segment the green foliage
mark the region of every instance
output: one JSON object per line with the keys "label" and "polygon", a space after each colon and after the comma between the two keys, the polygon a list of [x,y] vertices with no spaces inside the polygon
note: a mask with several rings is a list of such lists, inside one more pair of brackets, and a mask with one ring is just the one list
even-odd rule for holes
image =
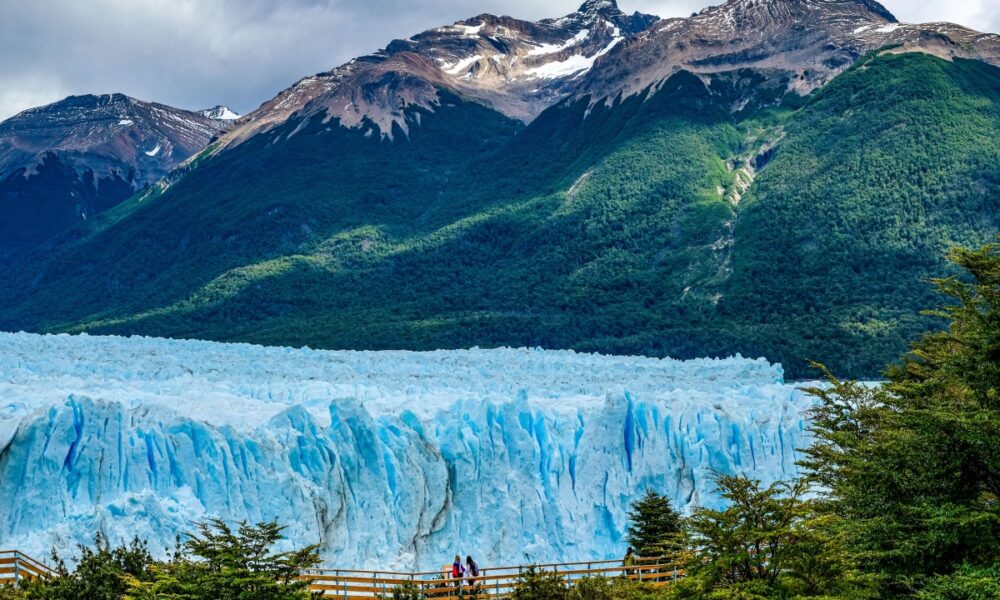
{"label": "green foliage", "polygon": [[523,571],[520,575],[512,596],[513,600],[566,600],[570,593],[563,576],[558,573],[530,566]]}
{"label": "green foliage", "polygon": [[27,596],[22,587],[14,585],[2,584],[4,585],[0,585],[0,600],[27,600]]}
{"label": "green foliage", "polygon": [[995,562],[991,565],[986,567],[980,567],[965,565],[949,575],[939,576],[931,579],[928,584],[918,595],[919,600],[993,600],[1000,597],[1000,563]]}
{"label": "green foliage", "polygon": [[691,556],[686,567],[693,583],[687,583],[687,591],[695,597],[718,598],[867,598],[867,582],[859,573],[835,518],[819,514],[813,501],[803,499],[808,487],[803,481],[795,484],[776,483],[765,488],[757,481],[741,476],[719,476],[717,490],[729,505],[725,510],[699,509],[687,520]]}
{"label": "green foliage", "polygon": [[663,587],[655,588],[646,584],[623,578],[587,577],[573,582],[568,594],[568,600],[651,600],[666,599],[668,595]]}
{"label": "green foliage", "polygon": [[652,557],[664,556],[675,549],[677,536],[682,530],[681,516],[672,508],[669,498],[652,490],[647,490],[644,496],[632,504],[629,514],[630,524],[627,531],[627,541],[639,556]]}
{"label": "green foliage", "polygon": [[654,92],[591,107],[587,101],[554,106],[525,128],[488,109],[450,96],[433,112],[407,108],[408,130],[383,140],[369,128],[347,129],[320,120],[289,123],[202,162],[167,189],[138,196],[61,238],[56,247],[0,271],[0,329],[145,334],[327,348],[416,349],[519,345],[684,358],[741,353],[782,362],[791,378],[810,374],[807,359],[820,360],[842,375],[871,377],[939,319],[917,311],[935,304],[926,277],[943,271],[942,250],[956,243],[983,243],[1000,227],[1000,71],[983,63],[908,54],[871,57],[807,99],[780,107],[731,113],[732,89],[681,73]]}
{"label": "green foliage", "polygon": [[383,596],[379,596],[393,600],[425,600],[426,597],[418,586],[413,583],[408,582],[393,588],[391,593],[388,597]]}
{"label": "green foliage", "polygon": [[140,580],[149,578],[153,561],[145,542],[136,538],[129,545],[112,548],[104,537],[98,533],[93,548],[79,546],[80,557],[74,570],[68,569],[62,559],[53,552],[53,559],[56,565],[56,576],[47,580],[39,580],[26,586],[26,597],[32,600],[75,600],[82,598],[97,600],[121,600],[128,591],[128,578]]}
{"label": "green foliage", "polygon": [[221,521],[214,520],[198,526],[198,533],[176,550],[170,561],[154,562],[145,543],[135,538],[129,545],[112,548],[103,536],[98,535],[93,548],[80,547],[81,556],[72,570],[54,553],[55,577],[24,582],[17,587],[0,587],[0,600],[172,600],[297,600],[311,598],[307,590],[309,583],[300,578],[302,571],[319,564],[314,546],[293,552],[275,553],[270,548],[281,539],[281,527],[271,522],[253,526],[242,524],[235,532]]}
{"label": "green foliage", "polygon": [[[779,356],[768,348],[782,347],[781,355],[819,360],[841,375],[872,377],[877,369],[904,353],[908,342],[942,321],[919,315],[919,310],[937,305],[928,278],[948,271],[940,259],[953,244],[976,245],[989,241],[1000,226],[1000,162],[1000,105],[994,99],[1000,92],[998,70],[974,61],[947,62],[915,54],[871,56],[818,92],[783,125],[785,135],[742,205],[737,224],[732,273],[719,308],[740,315],[757,342],[753,355]],[[785,362],[804,377],[800,363]],[[878,356],[880,364],[861,366]]]}
{"label": "green foliage", "polygon": [[173,561],[154,567],[151,582],[132,580],[128,600],[164,599],[245,600],[297,600],[309,598],[308,581],[301,578],[302,571],[317,566],[319,561],[315,546],[296,551],[277,553],[272,550],[273,546],[282,539],[282,527],[274,523],[264,523],[254,526],[243,523],[235,531],[219,519],[198,525],[198,533],[192,536],[183,546],[188,555],[175,556]]}
{"label": "green foliage", "polygon": [[826,490],[824,501],[830,513],[842,518],[853,548],[879,578],[883,597],[908,597],[919,592],[925,597],[973,597],[997,585],[995,566],[1000,562],[1000,354],[1000,246],[988,245],[978,250],[955,250],[950,257],[967,274],[935,281],[939,290],[955,304],[935,313],[951,323],[947,330],[926,335],[900,363],[889,370],[889,383],[875,387],[840,381],[830,376],[831,387],[814,391],[821,401],[815,416],[816,441],[804,463]]}

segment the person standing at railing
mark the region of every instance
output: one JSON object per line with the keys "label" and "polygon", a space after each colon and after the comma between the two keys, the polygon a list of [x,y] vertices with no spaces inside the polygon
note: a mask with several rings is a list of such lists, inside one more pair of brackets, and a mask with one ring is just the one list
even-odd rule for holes
{"label": "person standing at railing", "polygon": [[462,585],[462,579],[464,575],[465,571],[464,567],[461,560],[460,555],[456,555],[453,562],[451,574],[453,579],[456,581],[456,587],[460,588]]}
{"label": "person standing at railing", "polygon": [[468,575],[468,582],[470,586],[476,586],[476,578],[478,578],[480,574],[480,571],[477,563],[473,559],[471,556],[467,556],[466,565],[466,571]]}
{"label": "person standing at railing", "polygon": [[627,551],[623,560],[624,574],[627,577],[634,573],[636,565],[636,557],[633,548],[629,547]]}

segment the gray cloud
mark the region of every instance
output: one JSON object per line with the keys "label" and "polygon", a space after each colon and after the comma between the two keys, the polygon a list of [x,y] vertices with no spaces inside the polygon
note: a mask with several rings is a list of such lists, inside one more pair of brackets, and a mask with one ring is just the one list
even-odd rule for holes
{"label": "gray cloud", "polygon": [[[223,103],[245,113],[304,75],[322,71],[385,45],[388,41],[485,12],[505,14],[531,19],[559,16],[574,11],[582,0],[377,0],[143,0],[52,0],[32,2],[0,0],[3,11],[0,29],[0,120],[26,108],[51,102],[71,94],[119,92],[193,110]],[[984,31],[1000,31],[1000,4],[993,0],[888,0],[884,2],[903,21],[950,20]],[[621,8],[671,16],[686,16],[712,0],[620,0]]]}

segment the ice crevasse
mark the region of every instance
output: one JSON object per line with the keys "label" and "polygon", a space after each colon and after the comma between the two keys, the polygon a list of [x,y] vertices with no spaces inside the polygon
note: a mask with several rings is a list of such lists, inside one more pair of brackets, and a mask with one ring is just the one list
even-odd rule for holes
{"label": "ice crevasse", "polygon": [[798,386],[784,383],[781,366],[741,358],[682,361],[518,349],[411,352],[341,352],[143,338],[16,334],[0,334],[0,545],[45,557],[53,546],[67,553],[102,530],[114,543],[138,535],[160,554],[197,521],[216,516],[232,522],[276,520],[286,526],[290,545],[319,544],[326,565],[344,568],[437,568],[457,553],[477,555],[484,564],[594,560],[622,555],[629,503],[649,487],[667,494],[681,510],[718,505],[712,474],[743,472],[766,481],[796,477],[797,450],[809,443],[807,412],[815,401]]}

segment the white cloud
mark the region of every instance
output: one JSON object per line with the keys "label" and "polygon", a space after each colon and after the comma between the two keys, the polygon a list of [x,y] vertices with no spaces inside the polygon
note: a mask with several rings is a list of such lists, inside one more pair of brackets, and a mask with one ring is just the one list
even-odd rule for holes
{"label": "white cloud", "polygon": [[996,32],[1000,31],[1000,4],[995,0],[888,0],[883,3],[902,21],[915,23],[939,21],[955,22],[980,31]]}
{"label": "white cloud", "polygon": [[26,109],[49,103],[69,95],[68,91],[56,78],[24,73],[5,77],[0,89],[0,118],[16,114]]}
{"label": "white cloud", "polygon": [[[118,92],[192,109],[227,103],[242,113],[251,110],[302,76],[329,69],[358,55],[374,51],[395,38],[404,38],[425,29],[488,12],[533,19],[563,15],[575,10],[582,0],[345,0],[63,0],[34,1],[0,0],[3,11],[0,31],[0,119],[31,106],[53,101],[69,94]],[[995,0],[889,0],[884,3],[904,21],[951,20],[981,30],[1000,31],[1000,4]],[[650,12],[666,16],[685,16],[707,5],[711,0],[620,0],[623,10]]]}

